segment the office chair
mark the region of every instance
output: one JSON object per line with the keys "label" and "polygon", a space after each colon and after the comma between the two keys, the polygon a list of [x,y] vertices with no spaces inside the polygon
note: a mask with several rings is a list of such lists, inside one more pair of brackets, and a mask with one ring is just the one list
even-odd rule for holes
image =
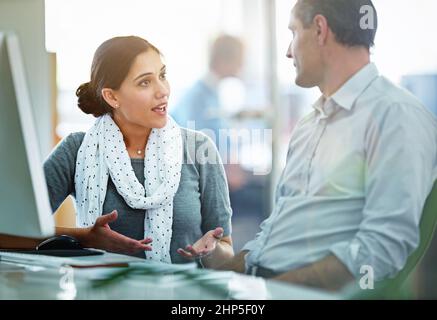
{"label": "office chair", "polygon": [[409,257],[405,266],[394,278],[376,282],[373,289],[368,290],[364,290],[357,288],[356,284],[347,287],[343,292],[343,296],[348,299],[399,299],[408,298],[408,294],[403,289],[409,276],[418,264],[425,254],[433,237],[437,222],[437,181],[436,181],[425,203],[420,223],[420,241],[419,246]]}

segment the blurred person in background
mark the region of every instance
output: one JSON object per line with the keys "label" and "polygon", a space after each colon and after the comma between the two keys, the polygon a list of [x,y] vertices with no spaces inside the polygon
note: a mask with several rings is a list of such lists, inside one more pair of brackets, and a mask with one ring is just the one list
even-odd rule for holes
{"label": "blurred person in background", "polygon": [[[192,87],[187,90],[182,97],[175,105],[172,114],[174,118],[181,126],[190,128],[194,125],[196,130],[202,130],[211,137],[218,147],[223,160],[232,200],[232,193],[242,188],[247,183],[247,175],[240,165],[233,163],[224,157],[229,158],[229,150],[220,150],[219,138],[220,136],[220,129],[228,129],[232,128],[230,116],[220,99],[219,87],[221,82],[225,79],[232,77],[239,77],[244,61],[244,45],[240,38],[233,36],[224,34],[215,38],[210,49],[209,56],[209,65],[208,72],[200,79],[194,83]],[[229,145],[229,140],[225,145]]]}
{"label": "blurred person in background", "polygon": [[210,136],[217,146],[223,161],[229,187],[230,201],[233,212],[233,228],[236,232],[234,238],[234,248],[239,249],[250,239],[255,235],[264,216],[266,204],[265,190],[269,176],[266,174],[254,175],[254,167],[262,161],[246,153],[251,153],[256,146],[253,140],[244,139],[238,134],[250,132],[254,128],[258,129],[263,127],[263,113],[245,105],[245,91],[246,87],[241,78],[242,69],[245,60],[246,50],[244,43],[239,37],[223,34],[214,39],[208,53],[209,61],[207,73],[192,85],[175,105],[172,114],[180,125],[199,130]]}

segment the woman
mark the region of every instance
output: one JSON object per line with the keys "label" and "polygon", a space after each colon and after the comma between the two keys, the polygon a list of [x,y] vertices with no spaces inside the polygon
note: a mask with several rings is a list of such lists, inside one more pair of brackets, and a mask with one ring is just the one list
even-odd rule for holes
{"label": "woman", "polygon": [[[58,228],[56,232],[75,236],[84,246],[104,249],[108,251],[132,254],[163,262],[181,263],[204,256],[202,263],[207,267],[216,268],[233,255],[230,227],[231,212],[225,175],[215,147],[206,135],[179,127],[167,113],[170,90],[166,75],[166,68],[162,61],[160,51],[145,40],[137,37],[115,37],[103,43],[96,51],[92,65],[90,82],[81,85],[77,91],[79,109],[86,113],[94,115],[97,119],[93,127],[86,133],[74,133],[65,138],[55,149],[46,161],[44,167],[52,207],[55,211],[69,194],[75,197],[77,216],[77,229]],[[101,216],[105,212],[112,213]]]}

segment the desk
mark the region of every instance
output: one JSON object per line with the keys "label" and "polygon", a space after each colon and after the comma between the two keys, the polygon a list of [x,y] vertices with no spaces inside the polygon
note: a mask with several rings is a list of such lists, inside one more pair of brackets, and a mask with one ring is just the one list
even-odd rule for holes
{"label": "desk", "polygon": [[[20,300],[25,299],[56,299],[67,300],[71,299],[86,300],[156,300],[214,300],[237,299],[263,300],[276,299],[284,300],[293,299],[341,299],[339,295],[317,290],[292,285],[228,271],[218,271],[199,269],[191,269],[195,274],[200,275],[196,281],[177,274],[153,275],[133,274],[113,283],[100,287],[93,286],[93,280],[103,277],[110,273],[120,271],[120,268],[83,268],[85,269],[43,266],[18,265],[4,262],[0,262],[0,299]],[[215,290],[210,285],[217,285],[226,290]],[[147,260],[135,264],[147,266]]]}

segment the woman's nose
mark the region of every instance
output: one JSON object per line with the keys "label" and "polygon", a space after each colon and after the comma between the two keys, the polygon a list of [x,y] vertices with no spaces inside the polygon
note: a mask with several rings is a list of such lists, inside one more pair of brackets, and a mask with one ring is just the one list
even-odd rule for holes
{"label": "woman's nose", "polygon": [[156,94],[157,98],[162,98],[167,96],[168,98],[170,91],[168,84],[164,83],[165,82],[160,81],[156,91]]}

